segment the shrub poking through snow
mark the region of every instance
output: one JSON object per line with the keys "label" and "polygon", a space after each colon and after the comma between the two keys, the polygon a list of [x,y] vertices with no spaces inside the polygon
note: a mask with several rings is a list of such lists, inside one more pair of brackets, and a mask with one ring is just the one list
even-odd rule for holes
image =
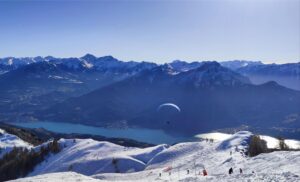
{"label": "shrub poking through snow", "polygon": [[113,158],[112,161],[113,167],[114,165],[115,171],[116,173],[120,173],[120,171],[117,164],[118,163],[118,159],[117,158]]}
{"label": "shrub poking through snow", "polygon": [[277,138],[279,142],[279,149],[282,150],[289,150],[289,148],[285,142],[284,138],[282,137],[277,137]]}
{"label": "shrub poking through snow", "polygon": [[73,165],[72,164],[68,167],[68,171],[73,171]]}
{"label": "shrub poking through snow", "polygon": [[266,141],[261,139],[258,135],[254,135],[252,136],[251,136],[248,152],[249,156],[251,157],[256,156],[262,153],[267,153],[268,151],[267,145]]}

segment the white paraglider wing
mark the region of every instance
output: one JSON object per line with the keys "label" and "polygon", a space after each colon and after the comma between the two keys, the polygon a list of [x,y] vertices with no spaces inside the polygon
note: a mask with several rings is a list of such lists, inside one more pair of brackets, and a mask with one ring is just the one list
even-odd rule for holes
{"label": "white paraglider wing", "polygon": [[157,109],[157,111],[160,111],[161,108],[166,107],[170,107],[174,108],[179,112],[181,112],[181,109],[176,105],[172,103],[163,103],[165,104],[161,104]]}

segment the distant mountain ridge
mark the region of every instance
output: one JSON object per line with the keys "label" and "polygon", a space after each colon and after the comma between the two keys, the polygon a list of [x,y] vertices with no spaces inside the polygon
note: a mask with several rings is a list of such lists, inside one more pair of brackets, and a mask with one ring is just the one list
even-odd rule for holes
{"label": "distant mountain ridge", "polygon": [[108,56],[97,58],[91,55],[87,55],[81,58],[63,58],[45,57],[17,59],[9,58],[0,61],[0,68],[5,68],[0,76],[0,115],[2,120],[18,120],[24,113],[31,112],[38,108],[44,108],[56,103],[60,102],[68,98],[78,96],[109,84],[129,77],[145,69],[151,69],[157,65],[153,63],[141,62],[126,62],[120,61],[110,56]]}
{"label": "distant mountain ridge", "polygon": [[[273,64],[264,64],[260,61],[232,60],[234,61],[228,61],[218,62],[223,66],[235,71],[243,75],[248,77],[255,84],[261,84],[270,81],[275,81],[284,86],[293,89],[300,90],[300,63]],[[169,64],[176,70],[182,72],[197,68],[201,66],[201,65],[207,61],[199,62],[193,62],[189,63],[184,61],[175,60]]]}
{"label": "distant mountain ridge", "polygon": [[[28,65],[40,62],[51,62],[55,64],[63,65],[67,68],[74,70],[78,70],[90,72],[92,71],[111,72],[115,74],[127,74],[132,75],[144,69],[150,69],[159,65],[151,62],[141,62],[131,61],[125,62],[110,56],[97,57],[91,54],[87,54],[78,58],[56,58],[51,56],[43,57],[39,56],[35,57],[13,58],[15,57],[0,58],[0,75],[19,68]],[[265,64],[260,61],[236,60],[226,61],[218,62],[223,66],[229,68],[250,78],[251,81],[256,84],[261,84],[270,81],[275,81],[282,85],[293,89],[300,90],[300,63],[274,64]],[[198,61],[188,62],[180,60],[175,60],[166,64],[168,64],[177,72],[183,72],[200,67],[203,63],[212,61]]]}
{"label": "distant mountain ridge", "polygon": [[[64,121],[100,126],[109,126],[114,123],[124,122],[129,126],[133,126],[163,129],[167,131],[171,131],[182,132],[186,134],[208,131],[215,129],[245,125],[264,127],[278,126],[279,127],[299,127],[300,117],[300,111],[298,107],[300,104],[300,92],[289,89],[279,85],[275,82],[270,82],[260,85],[253,85],[248,78],[242,75],[222,66],[216,62],[207,62],[198,68],[184,72],[178,73],[168,65],[163,65],[156,67],[151,70],[146,70],[126,79],[112,84],[76,98],[69,99],[48,109],[37,112],[35,116],[41,120]],[[180,107],[181,112],[166,118],[157,112],[157,107],[164,103],[174,103]],[[284,122],[291,116],[295,116],[292,122],[288,123]]]}
{"label": "distant mountain ridge", "polygon": [[236,71],[244,75],[249,77],[253,82],[254,83],[259,84],[272,80],[277,82],[280,84],[293,89],[300,90],[300,62],[296,63],[278,64],[264,64],[249,66],[249,65],[244,67],[238,68]]}
{"label": "distant mountain ridge", "polygon": [[127,62],[121,61],[111,56],[96,57],[90,54],[86,54],[85,56],[78,58],[75,57],[71,58],[56,58],[51,56],[43,57],[39,56],[35,57],[13,58],[15,57],[0,58],[0,68],[2,73],[16,69],[28,65],[35,63],[42,62],[50,62],[56,64],[60,64],[65,66],[71,69],[79,69],[108,71],[110,69],[119,69],[119,71],[128,71],[138,65],[137,69],[139,69],[141,65],[152,67],[157,65],[155,63],[145,62],[139,62],[131,61]]}

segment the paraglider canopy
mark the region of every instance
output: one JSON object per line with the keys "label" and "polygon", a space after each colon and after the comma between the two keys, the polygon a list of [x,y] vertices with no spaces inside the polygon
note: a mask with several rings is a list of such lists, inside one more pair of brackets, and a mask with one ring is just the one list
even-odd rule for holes
{"label": "paraglider canopy", "polygon": [[157,111],[159,111],[163,108],[168,108],[168,107],[176,109],[178,112],[181,112],[181,109],[176,105],[172,103],[163,103],[165,104],[161,104],[157,109]]}

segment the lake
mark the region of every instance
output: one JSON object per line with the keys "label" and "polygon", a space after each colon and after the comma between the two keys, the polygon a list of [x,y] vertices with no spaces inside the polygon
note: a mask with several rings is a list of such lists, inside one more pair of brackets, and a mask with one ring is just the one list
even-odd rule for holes
{"label": "lake", "polygon": [[158,129],[134,128],[123,129],[115,128],[107,128],[91,126],[84,125],[80,124],[67,123],[57,122],[40,121],[36,122],[20,122],[8,123],[15,125],[27,128],[43,128],[50,131],[60,133],[64,133],[68,134],[73,133],[84,134],[99,135],[107,137],[127,138],[143,142],[155,144],[163,144],[161,143],[171,144],[179,142],[190,141],[194,140],[194,138],[181,136],[177,136],[169,134],[162,130]]}

